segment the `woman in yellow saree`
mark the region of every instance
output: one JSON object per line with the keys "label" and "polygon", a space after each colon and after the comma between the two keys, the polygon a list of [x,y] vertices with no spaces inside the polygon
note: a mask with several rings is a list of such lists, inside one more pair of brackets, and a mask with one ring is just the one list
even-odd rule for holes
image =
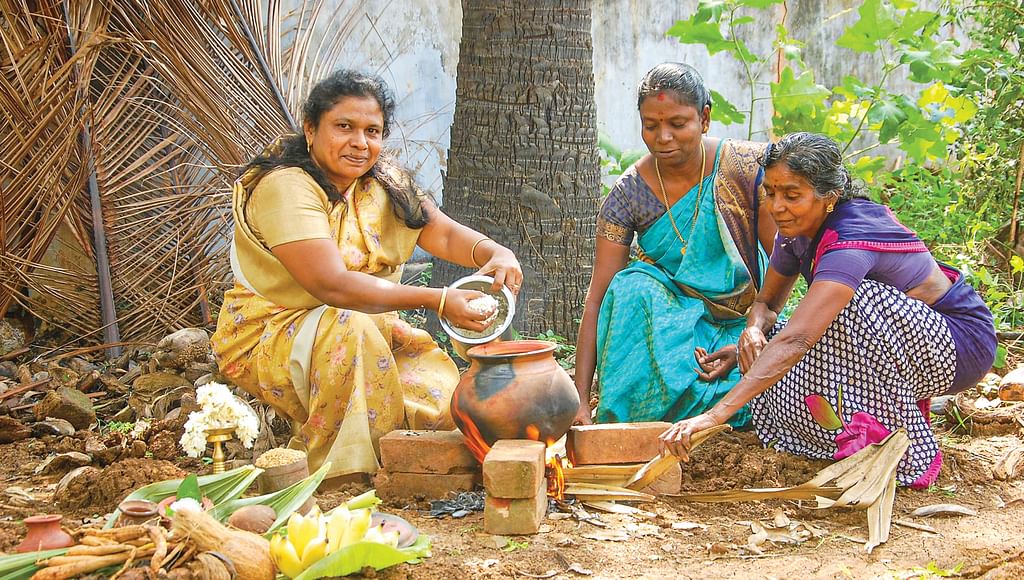
{"label": "woman in yellow saree", "polygon": [[495,276],[495,290],[504,283],[515,293],[523,281],[520,265],[510,250],[445,216],[406,174],[381,157],[382,145],[390,127],[396,102],[381,79],[344,69],[316,84],[303,107],[303,133],[282,138],[248,165],[233,189],[234,234],[230,252],[235,284],[225,295],[212,345],[222,372],[241,387],[301,427],[288,445],[306,450],[311,470],[330,460],[329,477],[374,473],[379,465],[378,438],[395,429],[452,429],[448,403],[459,378],[456,366],[424,330],[413,328],[397,316],[396,310],[429,308],[459,327],[481,331],[490,312],[480,313],[466,306],[479,292],[400,285],[401,270],[417,244],[432,255]]}

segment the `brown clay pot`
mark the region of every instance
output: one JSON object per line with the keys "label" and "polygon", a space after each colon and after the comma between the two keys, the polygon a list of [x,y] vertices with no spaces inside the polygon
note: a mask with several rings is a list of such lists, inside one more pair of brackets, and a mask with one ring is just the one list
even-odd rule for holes
{"label": "brown clay pot", "polygon": [[24,540],[14,549],[18,552],[29,552],[67,547],[75,544],[74,538],[62,530],[60,523],[63,516],[58,514],[33,516],[23,519],[28,531]]}
{"label": "brown clay pot", "polygon": [[141,525],[157,518],[158,504],[151,501],[141,499],[123,500],[119,505],[117,509],[121,512],[116,524],[117,528],[132,525]]}
{"label": "brown clay pot", "polygon": [[573,381],[552,355],[558,345],[548,341],[523,340],[491,343],[468,349],[471,366],[462,376],[451,400],[451,415],[474,453],[480,461],[492,445],[499,439],[530,439],[550,443],[562,437],[570,427],[579,407],[579,397]]}

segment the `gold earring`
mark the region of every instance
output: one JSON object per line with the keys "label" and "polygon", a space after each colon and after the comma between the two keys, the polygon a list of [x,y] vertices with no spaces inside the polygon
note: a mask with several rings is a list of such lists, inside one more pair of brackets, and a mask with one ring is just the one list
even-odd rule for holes
{"label": "gold earring", "polygon": [[835,203],[836,202],[830,202],[826,207],[826,213],[832,213],[834,209]]}

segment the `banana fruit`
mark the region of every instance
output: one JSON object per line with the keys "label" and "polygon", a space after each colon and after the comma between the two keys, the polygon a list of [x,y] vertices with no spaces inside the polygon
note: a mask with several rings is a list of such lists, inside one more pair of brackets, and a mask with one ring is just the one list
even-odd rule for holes
{"label": "banana fruit", "polygon": [[280,572],[289,578],[294,578],[321,559],[341,549],[358,542],[375,542],[397,547],[400,533],[396,530],[384,531],[382,526],[371,527],[371,509],[348,510],[344,505],[328,514],[322,514],[316,506],[306,517],[294,512],[290,517],[286,527],[288,535],[275,534],[270,543],[270,553]]}

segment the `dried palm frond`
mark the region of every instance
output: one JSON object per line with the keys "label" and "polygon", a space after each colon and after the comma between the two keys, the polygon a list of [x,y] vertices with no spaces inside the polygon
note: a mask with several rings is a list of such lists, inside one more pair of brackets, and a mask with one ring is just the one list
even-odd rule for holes
{"label": "dried palm frond", "polygon": [[[301,0],[295,10],[276,0],[264,3],[221,0],[148,2],[143,0],[53,0],[29,4],[14,0],[0,0],[0,9],[8,25],[0,28],[4,52],[0,57],[0,151],[0,316],[15,302],[73,335],[93,343],[105,339],[99,331],[114,324],[124,340],[154,340],[171,329],[209,323],[213,300],[230,282],[226,248],[230,238],[229,187],[240,167],[276,136],[294,129],[294,112],[311,85],[340,60],[354,24],[365,11],[356,4]],[[108,283],[114,299],[109,323],[100,322],[98,293]],[[99,243],[106,240],[110,279],[97,264]],[[87,185],[93,168],[98,196],[95,223]]]}

